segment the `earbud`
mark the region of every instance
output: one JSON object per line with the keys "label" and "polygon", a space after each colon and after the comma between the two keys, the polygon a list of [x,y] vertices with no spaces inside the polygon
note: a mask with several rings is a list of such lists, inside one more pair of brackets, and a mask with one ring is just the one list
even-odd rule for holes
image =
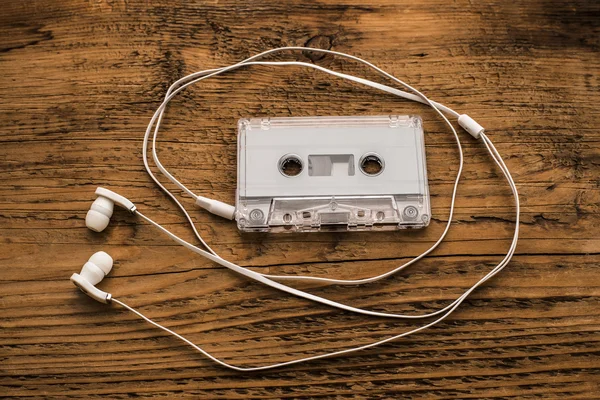
{"label": "earbud", "polygon": [[96,232],[100,232],[104,230],[108,225],[113,212],[114,207],[114,203],[109,199],[100,195],[92,204],[86,216],[86,226],[90,229]]}
{"label": "earbud", "polygon": [[107,227],[114,210],[114,203],[134,213],[136,209],[135,205],[130,201],[124,197],[116,193],[102,187],[98,187],[95,192],[98,197],[92,204],[86,216],[86,226],[90,229],[96,232],[101,232]]}
{"label": "earbud", "polygon": [[102,303],[109,303],[111,300],[111,295],[108,293],[100,290],[95,287],[111,270],[113,265],[113,259],[106,252],[100,251],[93,254],[87,262],[83,266],[79,275],[75,273],[71,276],[70,280],[86,294],[90,297]]}

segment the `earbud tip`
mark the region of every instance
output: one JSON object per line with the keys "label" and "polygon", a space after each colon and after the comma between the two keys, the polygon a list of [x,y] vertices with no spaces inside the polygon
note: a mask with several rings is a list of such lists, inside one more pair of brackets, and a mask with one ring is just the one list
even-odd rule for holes
{"label": "earbud tip", "polygon": [[88,262],[92,263],[99,267],[104,273],[106,275],[111,271],[113,264],[113,260],[110,255],[103,251],[100,251],[93,254],[90,258]]}
{"label": "earbud tip", "polygon": [[89,210],[86,216],[86,226],[93,231],[100,232],[104,230],[109,224],[110,218],[103,214],[94,210]]}

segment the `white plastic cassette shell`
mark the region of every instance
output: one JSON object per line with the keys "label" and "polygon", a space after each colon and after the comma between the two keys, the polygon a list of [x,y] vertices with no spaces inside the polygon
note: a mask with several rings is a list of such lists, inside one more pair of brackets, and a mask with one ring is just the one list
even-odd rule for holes
{"label": "white plastic cassette shell", "polygon": [[[239,230],[249,232],[273,232],[339,230],[389,230],[426,227],[430,219],[430,201],[427,179],[422,122],[419,116],[370,116],[360,117],[257,118],[240,120],[238,124],[238,186],[236,196],[236,218]],[[301,172],[294,176],[286,176],[280,168],[286,157],[296,158],[301,164]],[[380,161],[381,169],[378,173],[366,173],[361,166],[362,160],[373,155]]]}

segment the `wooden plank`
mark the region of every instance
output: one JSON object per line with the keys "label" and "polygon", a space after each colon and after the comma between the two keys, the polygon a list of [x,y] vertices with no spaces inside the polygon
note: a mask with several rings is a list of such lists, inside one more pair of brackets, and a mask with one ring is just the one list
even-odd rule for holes
{"label": "wooden plank", "polygon": [[[318,398],[415,398],[569,398],[594,399],[600,391],[600,280],[595,272],[600,261],[600,156],[599,5],[588,1],[466,2],[330,1],[172,2],[168,0],[12,1],[5,2],[0,20],[0,111],[0,237],[0,397],[15,398]],[[83,221],[97,185],[109,186],[132,199],[141,211],[190,241],[197,243],[177,208],[154,186],[142,167],[141,138],[169,84],[189,72],[231,64],[257,52],[283,45],[306,45],[348,52],[365,58],[445,104],[469,114],[483,124],[509,166],[521,195],[520,242],[509,267],[476,292],[445,322],[420,334],[354,355],[260,373],[239,374],[215,366],[200,355],[115,306],[106,307],[83,296],[67,279],[94,251],[107,250],[117,261],[101,287],[225,359],[240,365],[260,365],[360,345],[394,335],[426,322],[368,318],[338,311],[257,285],[180,247],[119,209],[109,228],[99,235],[86,230]],[[306,69],[255,66],[190,87],[171,103],[159,140],[160,161],[195,192],[232,203],[236,184],[236,120],[250,116],[421,114],[425,122],[428,169],[434,214],[429,229],[408,232],[298,235],[240,235],[234,225],[195,208],[189,198],[178,192],[203,236],[223,257],[263,273],[354,278],[372,276],[394,268],[433,245],[445,226],[458,157],[452,134],[431,109]],[[465,150],[465,166],[452,227],[445,242],[429,257],[388,279],[358,288],[299,283],[293,285],[347,304],[392,312],[422,313],[446,306],[494,266],[507,250],[514,226],[514,209],[509,188],[481,145],[459,131]],[[364,67],[327,56],[289,54],[276,59],[301,60],[386,83]]]}

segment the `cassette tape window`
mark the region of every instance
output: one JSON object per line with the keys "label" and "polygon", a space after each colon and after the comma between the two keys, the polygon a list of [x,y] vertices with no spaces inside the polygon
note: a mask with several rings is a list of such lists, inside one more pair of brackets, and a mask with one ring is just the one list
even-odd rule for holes
{"label": "cassette tape window", "polygon": [[370,116],[364,117],[257,118],[240,120],[238,124],[238,187],[236,203],[236,218],[239,230],[247,232],[289,232],[294,231],[313,232],[323,230],[387,230],[424,227],[428,225],[430,217],[430,204],[425,157],[422,122],[418,116]]}

